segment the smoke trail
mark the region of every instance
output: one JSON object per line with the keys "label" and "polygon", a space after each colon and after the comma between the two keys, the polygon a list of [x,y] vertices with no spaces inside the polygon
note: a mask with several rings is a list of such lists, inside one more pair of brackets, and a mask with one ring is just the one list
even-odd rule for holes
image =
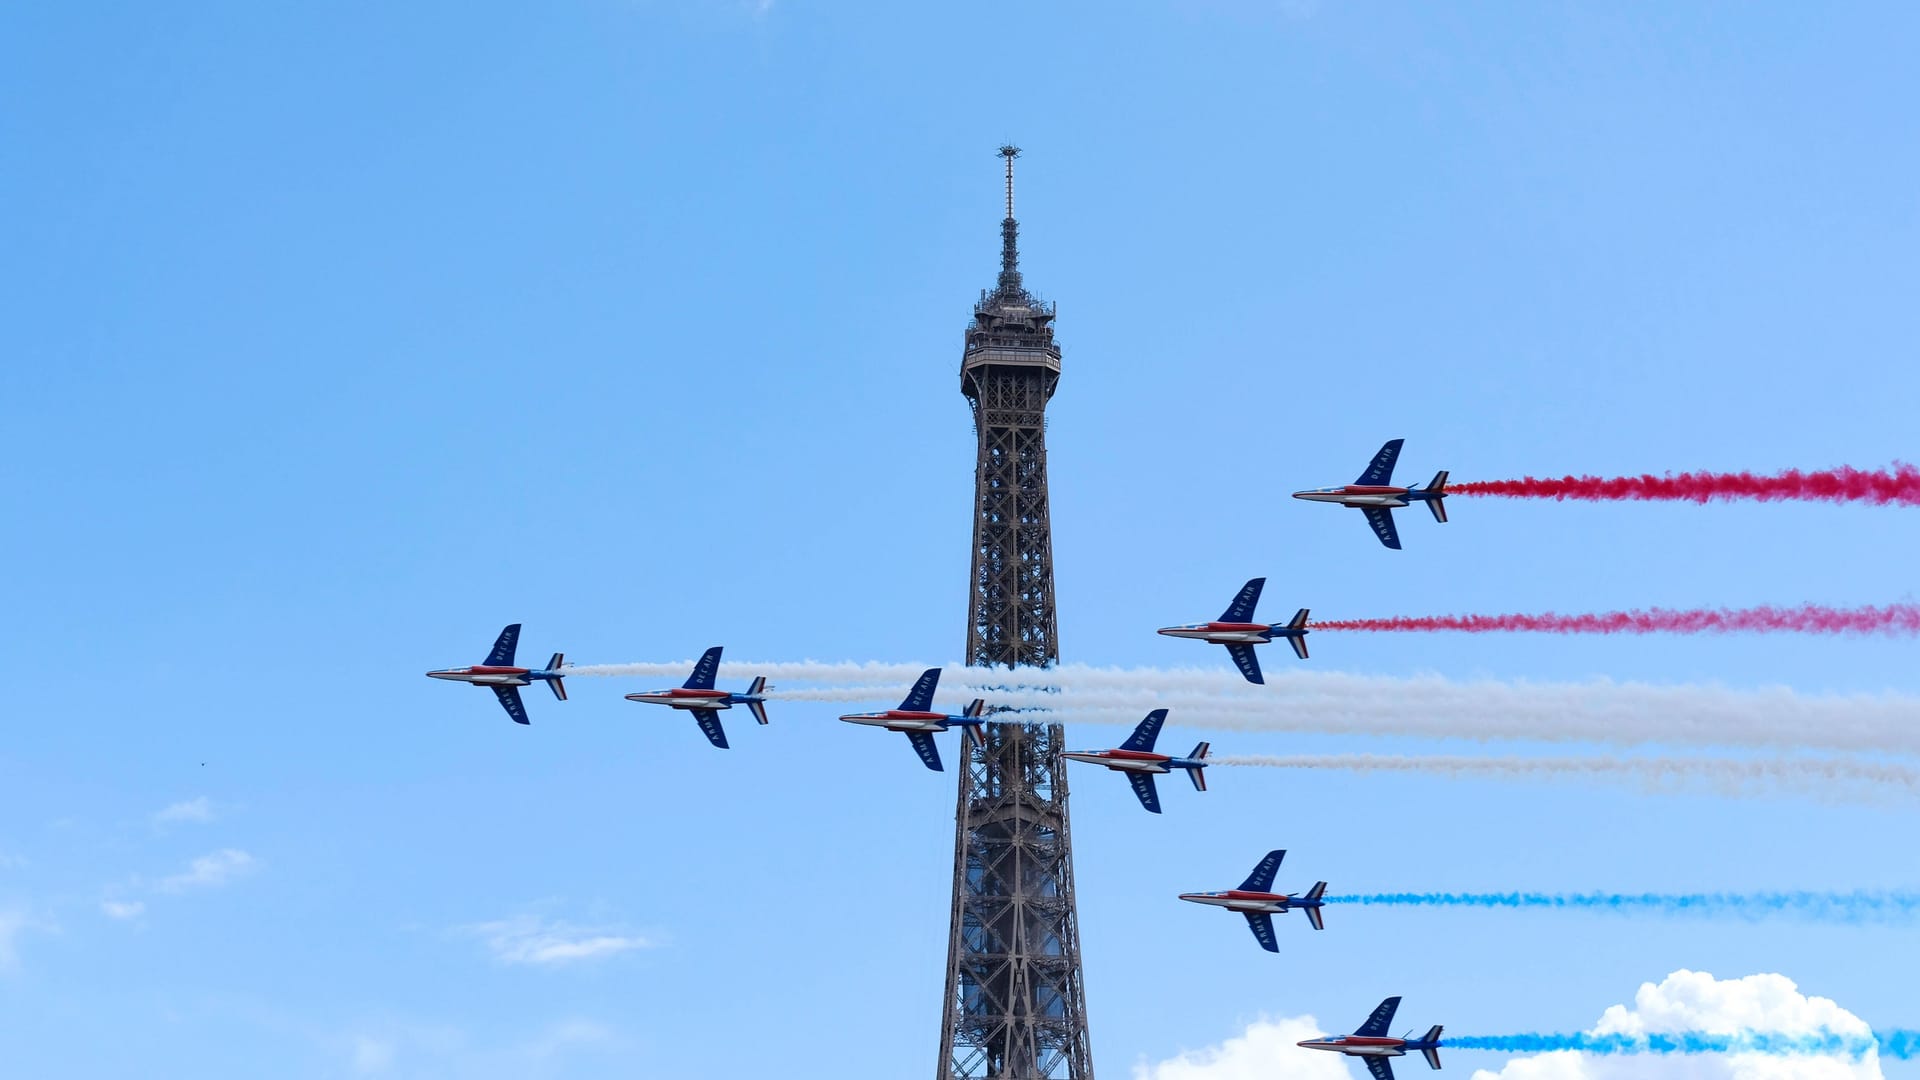
{"label": "smoke trail", "polygon": [[1529,632],[1565,634],[1748,633],[1877,634],[1910,636],[1920,632],[1920,604],[1899,603],[1881,607],[1835,608],[1810,604],[1789,608],[1766,606],[1743,609],[1639,610],[1568,615],[1552,614],[1449,615],[1320,621],[1313,624],[1313,630],[1390,631]]}
{"label": "smoke trail", "polygon": [[1379,893],[1324,896],[1325,903],[1371,906],[1458,907],[1493,909],[1546,909],[1736,917],[1752,920],[1778,916],[1849,925],[1908,922],[1920,913],[1920,892],[1858,890],[1849,892],[1788,891],[1784,892],[1664,894],[1584,893]]}
{"label": "smoke trail", "polygon": [[1698,503],[1739,500],[1782,501],[1862,502],[1877,505],[1920,506],[1920,469],[1898,461],[1889,469],[1870,471],[1847,467],[1811,472],[1791,470],[1775,474],[1689,472],[1676,475],[1604,478],[1588,476],[1460,483],[1449,487],[1448,494],[1592,501],[1688,501]]}
{"label": "smoke trail", "polygon": [[[1623,746],[1649,744],[1816,749],[1920,754],[1920,698],[1896,693],[1829,695],[1800,693],[1785,687],[1740,690],[1711,685],[1658,686],[1601,679],[1569,683],[1449,679],[1435,674],[1395,676],[1281,669],[1269,672],[1266,686],[1248,684],[1229,668],[1121,669],[1068,665],[1047,669],[984,669],[948,665],[938,701],[957,706],[978,695],[994,706],[1040,711],[1064,721],[1132,726],[1151,708],[1170,708],[1174,725],[1231,730],[1590,742]],[[722,677],[729,682],[763,674],[778,679],[842,679],[858,685],[776,690],[785,699],[896,704],[923,664],[723,662]],[[568,669],[570,674],[685,676],[693,662],[603,665]]]}
{"label": "smoke trail", "polygon": [[1654,1054],[1758,1053],[1788,1055],[1842,1055],[1857,1058],[1877,1049],[1880,1055],[1905,1060],[1920,1052],[1920,1033],[1906,1028],[1868,1034],[1839,1033],[1824,1029],[1802,1034],[1754,1031],[1727,1033],[1694,1032],[1631,1034],[1615,1033],[1529,1033],[1483,1036],[1449,1036],[1440,1040],[1444,1047],[1525,1053],[1571,1050],[1600,1055]]}
{"label": "smoke trail", "polygon": [[1360,772],[1419,772],[1458,778],[1536,779],[1570,776],[1629,781],[1653,791],[1683,790],[1700,784],[1722,795],[1741,797],[1789,792],[1832,798],[1848,797],[1873,801],[1920,796],[1920,769],[1855,759],[1785,759],[1751,760],[1707,758],[1529,757],[1417,756],[1354,754],[1301,756],[1223,756],[1213,760],[1219,765]]}

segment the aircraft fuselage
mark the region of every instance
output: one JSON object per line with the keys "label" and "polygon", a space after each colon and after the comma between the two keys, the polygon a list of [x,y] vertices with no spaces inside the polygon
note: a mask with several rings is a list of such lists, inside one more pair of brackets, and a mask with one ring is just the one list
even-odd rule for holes
{"label": "aircraft fuselage", "polygon": [[1170,773],[1174,768],[1191,767],[1204,767],[1205,762],[1179,759],[1157,753],[1119,749],[1109,749],[1100,751],[1064,752],[1062,756],[1070,760],[1102,765],[1112,770],[1161,774]]}
{"label": "aircraft fuselage", "polygon": [[530,669],[506,666],[473,665],[461,668],[436,670],[426,673],[428,677],[485,686],[528,686],[536,675],[545,675],[545,672],[535,673]]}
{"label": "aircraft fuselage", "polygon": [[1332,503],[1354,508],[1403,508],[1409,505],[1411,499],[1419,497],[1420,493],[1404,487],[1353,484],[1321,489],[1311,489],[1295,492],[1293,497],[1307,501]]}
{"label": "aircraft fuselage", "polygon": [[1270,624],[1213,622],[1168,627],[1157,630],[1160,635],[1197,640],[1218,644],[1259,644],[1269,642],[1276,633],[1284,632],[1285,628]]}
{"label": "aircraft fuselage", "polygon": [[1404,1056],[1408,1047],[1408,1040],[1386,1037],[1369,1037],[1349,1035],[1335,1038],[1301,1041],[1297,1045],[1305,1048],[1334,1051],[1349,1056]]}
{"label": "aircraft fuselage", "polygon": [[734,701],[734,695],[727,691],[715,690],[691,689],[682,687],[624,695],[626,700],[665,705],[678,709],[729,709]]}
{"label": "aircraft fuselage", "polygon": [[941,733],[947,731],[953,723],[971,718],[953,716],[946,714],[913,710],[891,709],[883,712],[841,715],[840,719],[845,722],[867,726],[874,726],[897,732],[922,732]]}
{"label": "aircraft fuselage", "polygon": [[1284,913],[1296,907],[1320,906],[1317,901],[1310,901],[1287,894],[1280,894],[1242,890],[1226,890],[1221,891],[1181,894],[1179,899],[1204,905],[1222,907],[1228,910],[1245,914],[1273,914]]}

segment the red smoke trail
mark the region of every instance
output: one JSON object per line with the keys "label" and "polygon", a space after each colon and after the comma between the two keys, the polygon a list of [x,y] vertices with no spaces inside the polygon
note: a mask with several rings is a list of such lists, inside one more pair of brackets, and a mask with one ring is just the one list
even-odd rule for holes
{"label": "red smoke trail", "polygon": [[1920,633],[1920,605],[1903,603],[1884,607],[1836,608],[1808,604],[1792,608],[1765,606],[1745,609],[1645,610],[1568,615],[1554,614],[1459,615],[1313,621],[1311,630],[1391,631],[1525,632],[1571,634],[1726,633],[1790,633],[1912,636]]}
{"label": "red smoke trail", "polygon": [[1792,470],[1776,474],[1686,472],[1676,475],[1603,478],[1590,476],[1458,483],[1447,488],[1449,494],[1565,500],[1618,501],[1690,501],[1702,504],[1718,500],[1864,502],[1876,505],[1920,506],[1920,469],[1898,461],[1888,470],[1865,471],[1848,467],[1812,472]]}

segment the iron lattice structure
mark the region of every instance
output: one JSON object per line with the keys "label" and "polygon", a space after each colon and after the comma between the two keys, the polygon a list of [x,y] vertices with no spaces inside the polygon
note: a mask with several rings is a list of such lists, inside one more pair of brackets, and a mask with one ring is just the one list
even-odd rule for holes
{"label": "iron lattice structure", "polygon": [[[959,780],[952,906],[938,1080],[1091,1080],[1093,1075],[1081,970],[1062,726],[993,722],[967,752]],[[1006,146],[1007,214],[1002,223],[1002,266],[995,290],[983,293],[966,333],[961,375],[978,439],[967,657],[974,666],[1047,667],[1058,660],[1046,471],[1045,410],[1060,375],[1060,350],[1053,340],[1054,309],[1026,292],[1019,272],[1012,181],[1015,148]]]}

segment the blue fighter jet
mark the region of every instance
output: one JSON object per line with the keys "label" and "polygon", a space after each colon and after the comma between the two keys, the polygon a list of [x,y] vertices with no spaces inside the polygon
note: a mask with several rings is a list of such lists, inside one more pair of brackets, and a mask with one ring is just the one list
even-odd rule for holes
{"label": "blue fighter jet", "polygon": [[484,664],[426,672],[428,677],[483,686],[491,688],[512,720],[523,725],[531,723],[517,688],[544,680],[559,700],[568,699],[563,682],[564,654],[554,653],[546,669],[531,669],[515,666],[515,656],[521,625],[516,623],[503,628]]}
{"label": "blue fighter jet", "polygon": [[1392,473],[1404,440],[1394,439],[1385,444],[1355,484],[1295,492],[1294,497],[1302,500],[1333,503],[1362,510],[1375,534],[1386,548],[1400,550],[1401,545],[1392,513],[1393,509],[1406,507],[1414,502],[1424,502],[1438,523],[1448,521],[1444,503],[1448,471],[1440,470],[1426,488],[1405,488],[1390,485]]}
{"label": "blue fighter jet", "polygon": [[1219,619],[1211,622],[1168,627],[1157,630],[1160,635],[1205,641],[1226,646],[1239,671],[1250,683],[1263,684],[1264,680],[1253,646],[1269,642],[1276,637],[1284,638],[1302,660],[1309,658],[1306,642],[1309,608],[1299,609],[1291,621],[1284,625],[1253,622],[1252,617],[1266,579],[1262,577],[1249,580]]}
{"label": "blue fighter jet", "polygon": [[727,750],[728,742],[719,718],[719,711],[737,704],[746,705],[761,726],[767,724],[764,691],[770,688],[764,677],[756,677],[744,693],[732,693],[714,689],[714,683],[723,647],[716,646],[707,650],[696,664],[691,676],[682,687],[624,695],[627,700],[645,703],[662,704],[677,709],[691,711],[701,730],[715,747]]}
{"label": "blue fighter jet", "polygon": [[1404,1055],[1408,1050],[1418,1050],[1423,1054],[1431,1069],[1441,1069],[1438,1051],[1441,1045],[1442,1025],[1435,1025],[1418,1039],[1389,1037],[1387,1033],[1401,1000],[1396,996],[1383,1000],[1357,1032],[1349,1035],[1302,1041],[1296,1045],[1306,1048],[1331,1051],[1363,1058],[1373,1080],[1394,1080],[1390,1058]]}
{"label": "blue fighter jet", "polygon": [[1161,813],[1154,777],[1178,769],[1184,769],[1197,791],[1207,790],[1204,775],[1210,743],[1202,741],[1184,758],[1154,752],[1154,745],[1168,713],[1164,708],[1149,713],[1120,748],[1096,751],[1064,752],[1065,759],[1098,764],[1125,774],[1141,804],[1151,813]]}
{"label": "blue fighter jet", "polygon": [[939,771],[943,769],[933,735],[957,727],[961,728],[963,741],[973,736],[974,730],[984,724],[985,699],[975,699],[961,715],[953,715],[932,711],[932,701],[942,669],[932,667],[922,674],[898,708],[879,712],[841,715],[841,721],[905,733],[922,761],[930,770]]}
{"label": "blue fighter jet", "polygon": [[1277,942],[1271,920],[1272,915],[1285,913],[1296,908],[1302,910],[1315,930],[1324,930],[1322,908],[1327,882],[1319,881],[1306,893],[1298,896],[1271,892],[1273,880],[1286,852],[1275,849],[1267,854],[1238,888],[1230,890],[1180,894],[1179,899],[1204,905],[1221,907],[1245,915],[1254,936],[1265,951],[1278,952]]}

